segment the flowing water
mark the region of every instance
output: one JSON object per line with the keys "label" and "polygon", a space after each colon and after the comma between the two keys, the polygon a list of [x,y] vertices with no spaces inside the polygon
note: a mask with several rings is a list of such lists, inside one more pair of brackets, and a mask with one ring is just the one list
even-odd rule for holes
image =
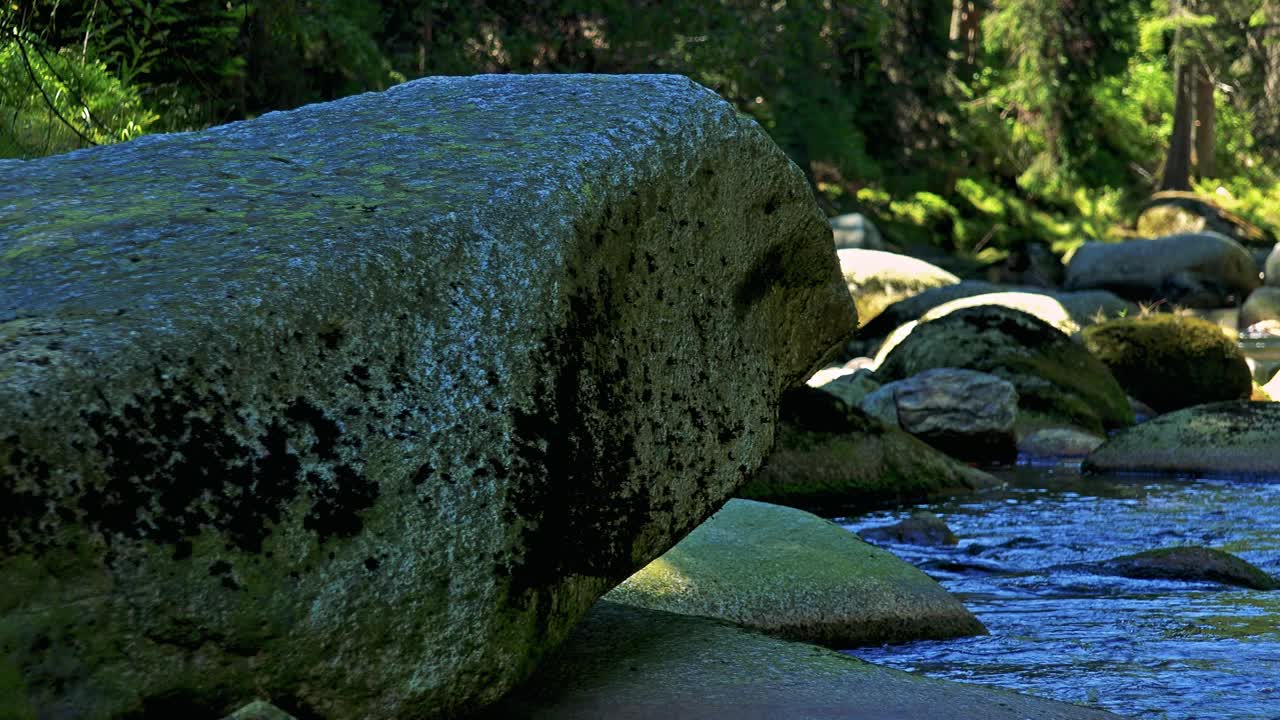
{"label": "flowing water", "polygon": [[[1280,575],[1280,483],[1080,476],[1075,470],[1020,468],[1005,475],[1010,483],[1006,491],[922,506],[941,516],[961,540],[953,547],[886,546],[930,574],[961,599],[989,627],[990,636],[853,650],[849,653],[872,662],[952,680],[997,685],[1059,700],[1090,705],[1133,717],[1187,720],[1280,718],[1280,591],[1264,592],[1208,584],[1124,579],[1050,567],[1099,560],[1140,551],[1183,544],[1205,545],[1235,553],[1274,575]],[[905,519],[910,509],[843,519],[840,523],[854,531]]]}

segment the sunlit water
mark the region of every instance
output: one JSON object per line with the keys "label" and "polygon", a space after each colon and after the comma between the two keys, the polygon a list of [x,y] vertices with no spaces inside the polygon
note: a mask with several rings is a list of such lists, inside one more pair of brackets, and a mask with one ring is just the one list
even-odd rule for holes
{"label": "sunlit water", "polygon": [[[1000,493],[924,506],[941,516],[960,539],[960,546],[940,548],[888,544],[890,550],[928,572],[962,600],[989,628],[990,636],[941,642],[924,642],[851,651],[853,655],[876,663],[953,680],[997,685],[1069,702],[1087,704],[1134,717],[1187,720],[1280,718],[1280,591],[1262,592],[1202,584],[1122,579],[1048,568],[1181,544],[1200,544],[1233,552],[1274,575],[1280,573],[1280,484],[1081,477],[1072,471],[1020,469],[1007,475],[1011,487]],[[851,530],[893,523],[910,514],[906,509],[841,520]]]}

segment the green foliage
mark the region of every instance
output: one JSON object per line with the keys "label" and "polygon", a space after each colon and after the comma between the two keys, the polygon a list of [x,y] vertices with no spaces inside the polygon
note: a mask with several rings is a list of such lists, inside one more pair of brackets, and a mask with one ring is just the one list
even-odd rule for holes
{"label": "green foliage", "polygon": [[0,115],[3,119],[4,132],[0,132],[0,157],[31,157],[67,151],[91,145],[128,140],[143,134],[159,117],[146,107],[136,86],[129,86],[111,73],[104,62],[78,57],[71,47],[48,53],[27,38],[15,37],[0,45]]}
{"label": "green foliage", "polygon": [[[1279,42],[1280,5],[1268,0],[1198,0],[1173,13],[1170,0],[979,0],[972,5],[982,20],[964,54],[950,38],[953,0],[714,0],[565,0],[506,2],[487,0],[111,0],[29,0],[0,4],[0,154],[25,157],[132,138],[143,132],[193,129],[388,86],[423,75],[491,72],[683,73],[721,94],[758,121],[811,177],[830,211],[860,210],[877,218],[890,241],[993,256],[1035,239],[1065,250],[1086,239],[1120,238],[1159,177],[1172,132],[1174,68],[1181,60],[1198,62],[1217,82],[1216,178],[1199,178],[1199,187],[1249,219],[1276,228],[1280,219],[1280,113],[1268,92],[1269,49]],[[36,51],[28,64],[15,50]]]}

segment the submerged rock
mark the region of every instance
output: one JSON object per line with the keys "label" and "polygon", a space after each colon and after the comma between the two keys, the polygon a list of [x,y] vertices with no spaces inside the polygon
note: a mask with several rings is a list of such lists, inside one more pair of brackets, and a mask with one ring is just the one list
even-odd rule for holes
{"label": "submerged rock", "polygon": [[1087,472],[1130,472],[1219,477],[1251,477],[1280,478],[1280,453],[1275,452],[1280,434],[1280,403],[1241,400],[1196,406],[1158,416],[1115,435],[1086,458],[1082,468]]}
{"label": "submerged rock", "polygon": [[1031,433],[1019,440],[1017,447],[1020,462],[1029,462],[1033,464],[1040,462],[1065,461],[1080,461],[1106,440],[1101,436],[1072,428],[1045,428]]}
{"label": "submerged rock", "polygon": [[997,487],[1000,482],[986,473],[958,462],[898,428],[888,425],[822,391],[805,388],[805,392],[790,392],[784,397],[776,447],[761,470],[738,491],[736,496],[830,513],[856,511]]}
{"label": "submerged rock", "polygon": [[1118,243],[1087,242],[1076,251],[1067,267],[1066,287],[1073,290],[1090,289],[1108,290],[1131,300],[1174,303],[1190,307],[1208,308],[1234,305],[1260,284],[1256,262],[1248,250],[1232,239],[1214,232],[1171,235],[1150,240],[1138,239]]}
{"label": "submerged rock", "polygon": [[435,78],[196,133],[158,136],[0,167],[0,461],[0,674],[16,675],[19,695],[37,717],[120,718],[161,702],[223,714],[248,697],[287,695],[325,720],[455,715],[499,697],[565,637],[596,597],[657,556],[718,507],[772,447],[777,396],[809,374],[856,321],[831,248],[830,230],[801,173],[761,130],[714,94],[681,77],[540,75]]}
{"label": "submerged rock", "polygon": [[1083,336],[1084,346],[1108,367],[1126,392],[1161,413],[1190,406],[1218,401],[1249,398],[1252,386],[1252,377],[1244,355],[1237,343],[1222,332],[1217,325],[1197,318],[1156,313],[1151,316],[1114,320],[1086,329]]}
{"label": "submerged rock", "polygon": [[1219,550],[1197,546],[1181,546],[1141,552],[1112,559],[1101,563],[1071,566],[1099,574],[1107,574],[1138,579],[1154,579],[1193,582],[1210,582],[1259,590],[1280,590],[1280,581],[1239,557]]}
{"label": "submerged rock", "polygon": [[1099,710],[1022,695],[996,688],[937,680],[877,666],[836,651],[770,637],[712,619],[675,614],[601,601],[575,630],[562,651],[527,683],[484,716],[489,719],[582,720],[589,718],[624,718],[628,720],[683,720],[793,718],[821,718],[825,720],[923,720],[930,717],[951,720],[1106,720],[1118,717]]}
{"label": "submerged rock", "polygon": [[1017,391],[1010,382],[987,373],[955,368],[935,368],[883,386],[863,397],[860,405],[863,410],[891,425],[897,426],[953,457],[976,462],[1004,462],[1013,460],[1016,454],[1014,428],[1018,405]]}
{"label": "submerged rock", "polygon": [[932,368],[964,368],[995,375],[1013,384],[1017,391],[1019,409],[1018,426],[1020,435],[1047,426],[1075,426],[1095,433],[1132,423],[1132,414],[1124,393],[1106,367],[1066,335],[1041,320],[1023,312],[998,306],[981,306],[961,309],[935,320],[919,323],[884,359],[876,374],[889,381],[903,379]]}
{"label": "submerged rock", "polygon": [[872,541],[886,541],[895,543],[925,546],[945,546],[958,544],[958,539],[944,521],[932,512],[926,511],[915,511],[906,519],[892,525],[868,528],[858,532],[862,538]]}
{"label": "submerged rock", "polygon": [[658,610],[720,618],[782,637],[840,648],[985,634],[985,627],[957,600],[927,575],[889,553],[869,545],[842,527],[797,509],[744,500],[732,500],[683,540],[607,595],[605,599]]}

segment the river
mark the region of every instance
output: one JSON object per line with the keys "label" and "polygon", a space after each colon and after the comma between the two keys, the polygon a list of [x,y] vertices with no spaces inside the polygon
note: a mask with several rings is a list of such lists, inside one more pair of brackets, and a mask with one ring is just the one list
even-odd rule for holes
{"label": "river", "polygon": [[[958,546],[936,548],[894,544],[885,547],[929,573],[963,601],[988,627],[990,636],[853,650],[850,654],[875,663],[951,680],[997,685],[1058,700],[1091,705],[1136,718],[1254,720],[1280,718],[1280,591],[1262,592],[1203,584],[1137,580],[1098,576],[1076,570],[1046,570],[1061,564],[1101,560],[1138,551],[1184,544],[1205,545],[1235,553],[1272,574],[1280,576],[1280,483],[1081,476],[1072,468],[1020,468],[1004,473],[1007,490],[919,506],[939,514],[961,540]],[[910,514],[911,508],[837,520],[851,531],[896,522]]]}

